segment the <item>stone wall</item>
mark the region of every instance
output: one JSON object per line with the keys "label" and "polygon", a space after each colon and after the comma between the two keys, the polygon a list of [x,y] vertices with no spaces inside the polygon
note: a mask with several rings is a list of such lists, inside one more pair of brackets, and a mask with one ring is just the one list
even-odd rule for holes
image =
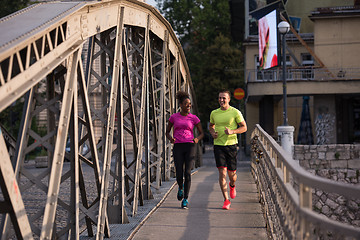
{"label": "stone wall", "polygon": [[323,169],[345,169],[360,170],[360,144],[341,144],[333,145],[294,145],[294,159],[299,160],[299,164],[306,169],[318,170]]}
{"label": "stone wall", "polygon": [[[360,144],[351,145],[352,144],[335,145],[294,145],[294,159],[299,161],[300,166],[301,166],[308,171],[318,176],[344,183],[360,185]],[[314,210],[323,214],[332,219],[351,224],[360,227],[360,199],[347,199],[334,193],[327,193],[317,189],[313,190],[313,206]]]}

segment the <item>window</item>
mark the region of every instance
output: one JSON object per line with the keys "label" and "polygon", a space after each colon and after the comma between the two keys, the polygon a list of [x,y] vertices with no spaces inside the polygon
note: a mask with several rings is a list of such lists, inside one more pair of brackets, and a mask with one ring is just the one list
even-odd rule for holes
{"label": "window", "polygon": [[[307,53],[303,53],[301,54],[302,66],[304,66],[309,67],[314,66],[314,62],[313,57],[311,54]],[[312,68],[308,68],[310,69],[304,69],[302,72],[302,79],[314,79],[314,72]]]}

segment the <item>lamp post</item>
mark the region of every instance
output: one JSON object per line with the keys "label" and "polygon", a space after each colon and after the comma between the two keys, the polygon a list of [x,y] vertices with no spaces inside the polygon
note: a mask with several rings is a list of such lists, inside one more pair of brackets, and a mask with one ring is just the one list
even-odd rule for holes
{"label": "lamp post", "polygon": [[278,29],[282,36],[282,59],[283,57],[282,64],[282,68],[283,72],[282,76],[283,84],[283,123],[284,121],[283,126],[278,126],[277,129],[282,148],[292,156],[294,140],[293,139],[294,127],[288,125],[287,112],[287,105],[286,72],[286,41],[285,36],[288,32],[290,28],[289,22],[283,21],[278,24]]}
{"label": "lamp post", "polygon": [[287,98],[286,79],[286,40],[285,36],[288,32],[290,30],[290,26],[288,22],[284,21],[283,21],[278,24],[278,29],[282,36],[282,59],[283,57],[282,63],[282,67],[283,75],[282,73],[283,83],[283,118],[284,124],[282,125],[286,126],[288,125],[287,112]]}

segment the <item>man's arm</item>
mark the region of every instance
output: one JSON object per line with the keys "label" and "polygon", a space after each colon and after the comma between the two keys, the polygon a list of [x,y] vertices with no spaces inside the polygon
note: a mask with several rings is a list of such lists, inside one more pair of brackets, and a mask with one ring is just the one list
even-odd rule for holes
{"label": "man's arm", "polygon": [[247,131],[247,126],[245,120],[243,121],[238,124],[240,126],[237,129],[233,130],[230,129],[226,127],[225,132],[228,135],[235,134],[239,134],[243,133]]}
{"label": "man's arm", "polygon": [[213,138],[216,139],[218,136],[218,134],[215,130],[215,124],[211,123],[209,125],[209,131]]}

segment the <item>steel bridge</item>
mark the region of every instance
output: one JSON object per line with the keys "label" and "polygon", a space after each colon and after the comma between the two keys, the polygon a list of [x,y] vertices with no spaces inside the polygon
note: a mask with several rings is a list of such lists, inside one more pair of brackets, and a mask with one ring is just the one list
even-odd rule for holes
{"label": "steel bridge", "polygon": [[[193,112],[197,113],[196,101],[184,52],[170,25],[155,8],[137,0],[90,1],[88,2],[55,2],[35,4],[0,20],[0,113],[10,109],[17,103],[22,103],[23,109],[18,136],[12,136],[0,122],[0,187],[1,239],[78,239],[83,235],[100,239],[111,236],[109,225],[113,223],[124,224],[138,214],[139,207],[154,196],[152,191],[160,189],[163,183],[174,176],[171,146],[165,139],[165,127],[168,117],[178,109],[174,96],[180,89],[190,93],[194,107]],[[311,175],[294,163],[293,159],[258,125],[252,134],[252,173],[258,187],[259,195],[271,234],[273,239],[360,239],[360,228],[326,218],[312,210],[312,192],[319,189],[349,198],[360,199],[360,189],[356,186],[336,183]],[[30,160],[37,148],[42,150],[35,160]]]}
{"label": "steel bridge", "polygon": [[[152,189],[159,189],[162,183],[174,175],[170,147],[165,137],[165,127],[167,119],[177,108],[174,95],[180,90],[190,92],[195,112],[196,104],[188,67],[181,45],[169,24],[154,7],[136,0],[113,0],[115,1],[53,2],[36,4],[0,19],[0,112],[4,111],[18,101],[24,104],[18,137],[11,137],[3,127],[0,136],[0,168],[2,199],[0,203],[2,218],[2,240],[14,233],[18,239],[78,239],[83,230],[99,239],[110,236],[109,223],[127,223],[129,218],[137,214],[138,206],[144,204],[144,200],[152,198]],[[38,159],[40,165],[44,165],[40,174],[33,173],[28,167],[28,157],[39,147],[46,153]],[[35,130],[31,127],[34,120],[39,127]],[[28,210],[27,205],[38,206]],[[32,194],[41,196],[35,199]],[[90,173],[91,182],[87,181]],[[63,163],[69,161],[69,166]]]}

